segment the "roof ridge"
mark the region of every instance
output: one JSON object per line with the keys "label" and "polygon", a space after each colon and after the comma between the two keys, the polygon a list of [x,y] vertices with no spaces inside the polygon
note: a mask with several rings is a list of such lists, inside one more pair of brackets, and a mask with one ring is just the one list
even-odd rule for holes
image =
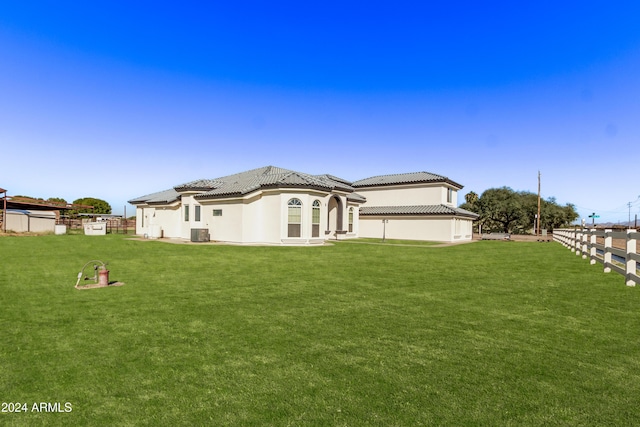
{"label": "roof ridge", "polygon": [[445,176],[425,171],[420,171],[418,172],[414,172],[380,175],[362,179],[354,182],[351,186],[356,187],[374,187],[394,185],[429,183],[445,183],[460,188],[464,187]]}
{"label": "roof ridge", "polygon": [[405,175],[409,175],[426,174],[437,176],[444,178],[448,178],[447,177],[442,175],[427,171],[413,171],[415,172],[396,173],[388,174],[384,174],[368,177],[360,180],[378,178],[385,177],[389,177]]}

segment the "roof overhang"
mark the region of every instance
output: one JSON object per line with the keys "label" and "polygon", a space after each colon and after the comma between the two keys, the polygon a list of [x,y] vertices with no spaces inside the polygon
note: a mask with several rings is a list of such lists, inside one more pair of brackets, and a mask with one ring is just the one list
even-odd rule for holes
{"label": "roof overhang", "polygon": [[252,198],[257,194],[267,192],[295,191],[306,192],[319,192],[323,194],[328,194],[332,192],[330,188],[322,186],[310,185],[262,185],[247,192],[242,192],[238,191],[234,192],[229,192],[216,194],[206,193],[194,196],[195,199],[199,201],[211,201],[223,199],[237,199]]}
{"label": "roof overhang", "polygon": [[[6,209],[29,210],[52,211],[63,211],[68,210],[93,208],[93,206],[52,202],[42,200],[10,196],[4,197],[6,204]],[[3,208],[4,203],[0,203],[0,208]]]}
{"label": "roof overhang", "polygon": [[478,214],[462,209],[441,204],[439,205],[426,205],[404,206],[379,206],[361,207],[359,213],[361,217],[372,216],[378,217],[381,216],[429,216],[439,216],[465,218],[474,220],[478,218]]}

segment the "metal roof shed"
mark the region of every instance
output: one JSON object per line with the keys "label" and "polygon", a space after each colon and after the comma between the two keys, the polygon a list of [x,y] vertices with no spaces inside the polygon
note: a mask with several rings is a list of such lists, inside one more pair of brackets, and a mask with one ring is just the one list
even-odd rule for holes
{"label": "metal roof shed", "polygon": [[56,212],[52,211],[42,211],[15,209],[7,209],[6,214],[6,228],[8,231],[21,232],[54,232],[56,221]]}

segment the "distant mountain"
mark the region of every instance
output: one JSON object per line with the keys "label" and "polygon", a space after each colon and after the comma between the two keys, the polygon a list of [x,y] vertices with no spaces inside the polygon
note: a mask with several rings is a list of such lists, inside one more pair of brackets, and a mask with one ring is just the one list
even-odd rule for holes
{"label": "distant mountain", "polygon": [[637,224],[632,220],[631,222],[625,221],[626,222],[611,223],[613,222],[600,223],[596,223],[596,227],[599,228],[621,228],[619,227],[626,228],[637,228]]}

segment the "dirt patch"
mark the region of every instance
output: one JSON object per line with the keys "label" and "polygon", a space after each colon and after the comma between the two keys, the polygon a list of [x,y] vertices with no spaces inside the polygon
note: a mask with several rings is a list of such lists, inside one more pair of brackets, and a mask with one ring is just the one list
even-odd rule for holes
{"label": "dirt patch", "polygon": [[[552,242],[553,240],[552,235],[543,236],[525,235],[511,234],[508,241],[525,242]],[[474,234],[473,237],[474,240],[482,240],[482,235],[478,234]]]}
{"label": "dirt patch", "polygon": [[80,290],[91,289],[109,287],[117,286],[121,286],[125,284],[126,283],[120,282],[113,282],[106,285],[96,283],[85,285],[79,286],[81,285],[75,286],[75,288]]}

